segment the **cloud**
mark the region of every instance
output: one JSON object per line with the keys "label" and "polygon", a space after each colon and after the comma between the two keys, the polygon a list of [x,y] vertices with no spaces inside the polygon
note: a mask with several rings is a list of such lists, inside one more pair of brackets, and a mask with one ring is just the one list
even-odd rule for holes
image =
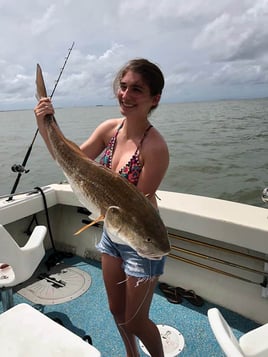
{"label": "cloud", "polygon": [[260,84],[264,84],[268,82],[267,63],[263,66],[260,64],[250,64],[246,62],[242,62],[238,67],[235,63],[228,63],[221,67],[219,71],[214,73],[213,80],[215,83],[219,84],[219,83],[232,85],[236,86],[249,84],[250,85]]}
{"label": "cloud", "polygon": [[55,4],[51,5],[50,5],[40,17],[32,20],[30,24],[31,31],[33,35],[39,35],[43,33],[47,33],[45,32],[52,28],[51,27],[56,25],[58,21],[56,16],[55,15],[55,14],[56,7]]}
{"label": "cloud", "polygon": [[225,97],[228,92],[237,99],[243,92],[243,87],[247,85],[247,95],[254,97],[258,95],[266,95],[267,79],[268,49],[266,45],[268,32],[268,0],[217,0],[189,0],[185,2],[174,0],[159,0],[156,7],[156,0],[100,0],[96,2],[79,0],[40,1],[25,0],[19,3],[12,0],[0,0],[0,30],[2,34],[0,41],[0,87],[0,110],[24,106],[31,107],[35,105],[35,73],[36,63],[40,63],[44,73],[48,90],[53,88],[70,45],[75,40],[75,45],[57,89],[54,99],[58,105],[88,105],[97,103],[114,104],[112,81],[119,68],[128,60],[135,57],[144,57],[158,64],[163,71],[166,79],[166,85],[162,100],[172,101],[215,99]]}
{"label": "cloud", "polygon": [[252,2],[252,7],[249,7],[243,14],[232,14],[226,10],[203,28],[202,32],[196,37],[193,43],[194,48],[208,51],[211,61],[227,61],[250,60],[256,59],[267,55],[268,15],[268,2],[263,0],[260,1]]}
{"label": "cloud", "polygon": [[[112,84],[115,74],[115,69],[118,70],[119,68],[118,64],[120,63],[120,67],[124,61],[126,56],[126,50],[124,46],[114,43],[111,48],[107,50],[99,56],[83,53],[78,50],[74,49],[68,64],[68,71],[69,75],[63,78],[60,83],[57,93],[58,98],[64,98],[64,96],[72,94],[72,99],[74,105],[78,105],[82,101],[88,102],[90,104],[110,101],[113,96],[112,91]],[[79,98],[75,98],[73,91],[74,87],[78,92],[83,93]],[[91,102],[88,101],[90,97]]]}

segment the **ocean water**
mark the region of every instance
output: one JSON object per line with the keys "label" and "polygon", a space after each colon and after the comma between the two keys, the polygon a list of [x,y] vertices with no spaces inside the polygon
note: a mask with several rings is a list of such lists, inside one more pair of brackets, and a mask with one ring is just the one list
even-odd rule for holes
{"label": "ocean water", "polygon": [[[257,100],[243,100],[166,104],[161,104],[151,118],[151,123],[162,133],[168,144],[170,152],[170,167],[159,189],[212,197],[264,207],[261,197],[262,189],[268,186],[268,98]],[[31,145],[36,131],[36,124],[33,110],[18,111],[0,112],[0,157],[1,161],[0,182],[0,196],[10,192],[17,176],[10,168],[15,164],[22,164],[27,151]],[[79,144],[86,140],[94,128],[105,119],[121,116],[116,106],[99,106],[83,108],[61,108],[56,110],[57,120],[64,134],[70,139]],[[39,134],[32,146],[32,150],[26,166],[29,172],[22,174],[17,190],[19,192],[48,184],[65,180],[62,171],[50,157]]]}

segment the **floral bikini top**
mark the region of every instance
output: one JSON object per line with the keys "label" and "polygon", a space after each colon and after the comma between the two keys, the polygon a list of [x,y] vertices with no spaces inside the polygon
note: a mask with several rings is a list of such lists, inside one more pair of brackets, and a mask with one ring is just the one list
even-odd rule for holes
{"label": "floral bikini top", "polygon": [[[143,142],[152,125],[149,125],[145,131],[143,136],[136,150],[133,155],[130,159],[127,164],[120,169],[119,174],[133,184],[137,185],[139,178],[140,173],[142,169],[142,165],[139,159],[140,149]],[[104,166],[110,169],[112,168],[112,160],[114,151],[116,144],[118,134],[120,130],[124,124],[124,120],[118,128],[114,136],[110,140],[100,159],[100,163]]]}

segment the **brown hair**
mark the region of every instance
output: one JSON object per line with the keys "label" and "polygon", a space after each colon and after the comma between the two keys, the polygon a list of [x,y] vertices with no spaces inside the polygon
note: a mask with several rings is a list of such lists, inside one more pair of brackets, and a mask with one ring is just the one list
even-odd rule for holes
{"label": "brown hair", "polygon": [[[131,60],[119,70],[114,80],[113,85],[114,94],[117,95],[121,80],[128,71],[132,71],[141,75],[143,79],[148,86],[150,90],[150,94],[153,96],[160,94],[161,96],[164,85],[164,78],[163,74],[157,65],[151,62],[146,59],[141,58],[139,59],[135,59]],[[153,108],[151,109],[156,109],[156,106]]]}

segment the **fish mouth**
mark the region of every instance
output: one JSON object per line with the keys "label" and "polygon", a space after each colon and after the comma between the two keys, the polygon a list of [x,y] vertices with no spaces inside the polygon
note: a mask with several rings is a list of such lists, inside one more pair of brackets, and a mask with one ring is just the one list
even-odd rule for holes
{"label": "fish mouth", "polygon": [[165,256],[169,254],[167,251],[167,253],[155,254],[146,254],[146,252],[141,251],[137,251],[137,254],[143,258],[145,258],[151,260],[160,260]]}

